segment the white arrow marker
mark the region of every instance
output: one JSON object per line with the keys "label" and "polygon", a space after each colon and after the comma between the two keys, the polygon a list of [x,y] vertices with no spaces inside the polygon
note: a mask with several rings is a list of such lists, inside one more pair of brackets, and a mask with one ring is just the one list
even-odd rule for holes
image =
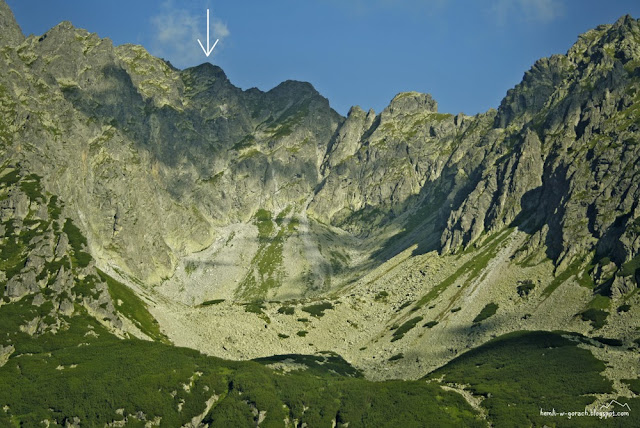
{"label": "white arrow marker", "polygon": [[209,57],[212,52],[216,46],[219,40],[220,39],[217,39],[212,47],[210,47],[210,26],[209,9],[207,9],[207,46],[206,50],[202,43],[199,39],[197,40],[201,47],[207,57]]}

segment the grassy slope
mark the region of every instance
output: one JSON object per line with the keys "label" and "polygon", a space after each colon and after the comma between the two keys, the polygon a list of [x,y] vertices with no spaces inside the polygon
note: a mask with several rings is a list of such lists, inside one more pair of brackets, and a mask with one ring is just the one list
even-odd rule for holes
{"label": "grassy slope", "polygon": [[[204,420],[214,426],[255,426],[253,408],[267,412],[261,427],[282,426],[285,418],[296,419],[311,426],[330,426],[333,419],[355,426],[422,426],[435,423],[439,426],[482,426],[471,407],[457,394],[442,390],[439,386],[418,381],[407,382],[395,381],[376,383],[352,377],[355,372],[336,357],[328,357],[329,368],[317,365],[309,372],[278,373],[255,362],[230,362],[202,355],[195,351],[155,342],[116,339],[86,313],[70,318],[69,329],[56,335],[46,334],[30,340],[19,348],[5,366],[0,368],[0,406],[7,406],[7,412],[0,412],[0,426],[37,426],[44,419],[61,423],[78,416],[84,426],[99,426],[129,416],[129,427],[139,423],[130,416],[142,410],[149,421],[161,416],[162,426],[180,426],[205,410],[205,401],[216,394],[219,399]],[[124,409],[123,416],[116,414],[117,409]],[[89,329],[97,334],[86,335]]]}
{"label": "grassy slope", "polygon": [[[428,376],[431,380],[443,377],[443,382],[469,385],[467,389],[475,395],[486,397],[481,405],[487,409],[489,419],[495,422],[495,427],[532,426],[592,426],[596,424],[606,426],[638,426],[640,412],[633,413],[628,417],[605,422],[591,417],[575,418],[557,418],[540,415],[540,409],[562,411],[582,411],[593,403],[597,394],[612,392],[612,383],[600,374],[606,366],[585,349],[578,347],[579,337],[574,341],[552,332],[515,332],[497,338],[460,356]],[[621,398],[622,402],[629,402],[631,407],[640,405],[640,399]]]}

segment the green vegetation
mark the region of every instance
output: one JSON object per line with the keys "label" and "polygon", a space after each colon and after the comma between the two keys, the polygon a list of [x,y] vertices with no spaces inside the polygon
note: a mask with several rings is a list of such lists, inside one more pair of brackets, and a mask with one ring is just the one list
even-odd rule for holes
{"label": "green vegetation", "polygon": [[57,220],[60,218],[61,214],[61,203],[58,202],[58,196],[54,195],[50,197],[48,204],[48,213],[52,220]]}
{"label": "green vegetation", "polygon": [[376,294],[376,295],[374,298],[375,301],[379,301],[386,300],[386,299],[389,295],[389,293],[388,292],[383,290],[383,291],[380,292]]}
{"label": "green vegetation", "polygon": [[623,346],[624,344],[621,340],[612,338],[600,337],[594,337],[593,339],[605,345],[619,347]]}
{"label": "green vegetation", "polygon": [[295,308],[291,306],[283,306],[278,309],[278,313],[280,314],[293,315],[295,312]]}
{"label": "green vegetation", "polygon": [[[309,426],[330,426],[333,419],[355,426],[425,426],[435,423],[439,426],[482,426],[477,414],[458,394],[442,390],[436,385],[415,381],[370,382],[362,379],[359,372],[336,355],[271,357],[254,362],[232,362],[206,356],[189,349],[170,346],[156,342],[117,339],[93,319],[84,314],[69,319],[69,328],[55,335],[50,333],[28,340],[16,340],[16,354],[0,370],[0,402],[6,409],[0,413],[0,426],[40,426],[43,420],[62,425],[78,416],[83,426],[99,426],[128,419],[128,426],[144,426],[145,422],[136,420],[134,415],[143,412],[147,422],[161,417],[162,426],[181,426],[205,410],[205,402],[215,395],[219,397],[202,421],[212,427],[255,426],[257,418],[252,411],[254,407],[266,413],[262,427],[281,426],[284,418],[295,419]],[[307,370],[278,374],[263,365],[283,360],[292,359],[307,366]],[[9,311],[31,310],[27,304],[18,308],[13,304],[0,307],[0,322],[4,328],[9,320],[15,318]],[[94,331],[94,335],[86,335],[86,331]]]}
{"label": "green vegetation", "polygon": [[594,297],[588,304],[588,308],[598,309],[603,310],[608,310],[611,304],[611,299],[608,297],[597,294]]}
{"label": "green vegetation", "polygon": [[20,187],[23,192],[32,200],[39,200],[44,201],[46,199],[42,192],[41,177],[34,174],[24,177],[20,182]]}
{"label": "green vegetation", "polygon": [[[488,262],[496,256],[501,247],[501,245],[511,233],[513,229],[508,228],[503,231],[495,234],[488,238],[483,244],[483,249],[475,256],[465,263],[454,273],[435,286],[426,294],[416,302],[415,308],[419,309],[430,303],[446,289],[463,276],[467,276],[456,296],[460,294],[471,282],[474,279],[479,277],[482,270],[487,266]],[[475,251],[471,246],[467,251]]]}
{"label": "green vegetation", "polygon": [[430,328],[432,328],[436,326],[439,322],[434,320],[432,321],[430,321],[424,324],[423,327]]}
{"label": "green vegetation", "polygon": [[134,323],[141,331],[152,339],[164,342],[169,343],[165,335],[161,332],[157,321],[149,312],[147,306],[130,288],[98,269],[97,271],[101,280],[107,283],[108,287],[109,293],[118,311]]}
{"label": "green vegetation", "polygon": [[63,227],[63,231],[67,236],[71,247],[73,251],[72,254],[72,260],[73,264],[82,268],[88,266],[92,259],[90,255],[82,250],[87,247],[87,240],[81,232],[79,228],[75,225],[71,219],[67,218]]}
{"label": "green vegetation", "polygon": [[517,288],[518,295],[521,297],[525,297],[528,296],[535,287],[534,281],[530,280],[525,280],[523,281],[519,281],[519,284]]}
{"label": "green vegetation", "polygon": [[582,321],[590,321],[592,325],[595,329],[599,329],[603,327],[607,322],[606,320],[609,314],[609,312],[600,309],[590,308],[580,313]]}
{"label": "green vegetation", "polygon": [[[0,178],[0,188],[6,188],[18,183],[21,177],[19,172],[16,168],[10,171],[3,174]],[[4,168],[3,172],[7,170]]]}
{"label": "green vegetation", "polygon": [[344,269],[344,267],[349,265],[350,260],[349,256],[344,254],[339,251],[330,250],[329,252],[332,271],[335,275],[340,272]]}
{"label": "green vegetation", "polygon": [[461,307],[457,307],[450,310],[452,311],[449,312],[453,313],[457,312],[461,310]]}
{"label": "green vegetation", "polygon": [[215,185],[220,182],[220,181],[224,175],[224,171],[221,171],[219,172],[208,179],[201,180],[205,183],[212,184],[210,185]]}
{"label": "green vegetation", "polygon": [[403,353],[399,353],[392,356],[387,360],[391,362],[393,361],[396,361],[404,358],[404,354]]}
{"label": "green vegetation", "polygon": [[452,382],[469,385],[468,389],[475,395],[485,396],[481,405],[487,409],[489,420],[501,427],[552,425],[559,422],[563,426],[589,426],[594,422],[589,418],[555,421],[540,414],[540,409],[562,411],[582,410],[596,399],[593,394],[612,392],[612,383],[600,374],[606,367],[587,350],[578,347],[577,343],[563,337],[559,333],[543,332],[515,332],[496,338],[477,348],[463,354],[428,376],[434,380],[444,375],[444,382]]}
{"label": "green vegetation", "polygon": [[266,309],[262,301],[252,301],[254,302],[245,303],[244,306],[246,312],[258,314],[264,314],[263,310]]}
{"label": "green vegetation", "polygon": [[395,330],[392,336],[391,342],[399,340],[403,338],[405,334],[415,327],[419,322],[423,320],[424,317],[418,316],[413,318],[412,318],[404,323]]}
{"label": "green vegetation", "polygon": [[309,332],[305,330],[301,330],[296,333],[296,334],[301,337],[305,337],[308,333]]}
{"label": "green vegetation", "polygon": [[318,318],[324,316],[324,311],[332,309],[335,307],[329,302],[322,302],[324,303],[315,304],[307,306],[302,307],[302,311],[309,313],[309,314]]}
{"label": "green vegetation", "polygon": [[290,362],[307,366],[306,373],[322,376],[342,376],[356,378],[363,378],[362,372],[351,365],[339,355],[333,352],[323,352],[318,355],[287,354],[283,355],[276,355],[252,360],[265,365],[284,362]]}
{"label": "green vegetation", "polygon": [[185,264],[185,273],[189,276],[196,270],[197,266],[195,262],[191,261],[190,261]]}
{"label": "green vegetation", "polygon": [[275,121],[269,124],[267,130],[272,133],[272,138],[279,139],[292,134],[294,129],[309,115],[311,99],[308,99],[299,104],[295,104],[290,107]]}
{"label": "green vegetation", "polygon": [[486,305],[485,306],[478,315],[474,318],[473,322],[475,323],[479,323],[487,319],[495,314],[498,308],[498,304],[492,303],[490,303]]}
{"label": "green vegetation", "polygon": [[407,301],[400,305],[396,311],[396,312],[400,312],[401,311],[412,304],[412,301]]}
{"label": "green vegetation", "polygon": [[640,395],[640,379],[636,378],[637,379],[623,379],[622,382],[626,383],[629,387],[629,388],[634,394],[639,395]]}
{"label": "green vegetation", "polygon": [[231,147],[231,150],[240,151],[244,149],[252,147],[255,143],[256,140],[253,134],[248,134],[236,143]]}
{"label": "green vegetation", "polygon": [[640,270],[640,255],[637,255],[637,256],[628,261],[622,265],[621,271],[621,275],[625,277],[627,277],[633,275],[639,270]]}
{"label": "green vegetation", "polygon": [[627,312],[631,309],[631,305],[627,304],[622,304],[624,305],[620,305],[617,309],[617,312],[620,313]]}
{"label": "green vegetation", "polygon": [[224,299],[215,299],[211,300],[205,301],[201,303],[201,306],[207,306],[216,305],[224,302],[226,300]]}
{"label": "green vegetation", "polygon": [[545,299],[549,297],[560,285],[566,281],[571,277],[575,275],[577,277],[580,272],[580,267],[581,261],[577,260],[561,273],[555,277],[543,291],[542,295]]}
{"label": "green vegetation", "polygon": [[292,230],[277,219],[273,220],[271,211],[259,209],[254,216],[254,222],[258,229],[258,237],[259,247],[251,262],[252,267],[242,281],[238,290],[238,297],[247,299],[266,298],[268,291],[281,285],[284,274],[282,266],[283,258],[283,245]]}

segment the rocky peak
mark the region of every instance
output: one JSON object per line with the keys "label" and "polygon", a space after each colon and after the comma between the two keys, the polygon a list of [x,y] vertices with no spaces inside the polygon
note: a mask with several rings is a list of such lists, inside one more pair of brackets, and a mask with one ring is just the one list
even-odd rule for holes
{"label": "rocky peak", "polygon": [[310,83],[306,82],[292,80],[288,80],[281,83],[266,93],[268,97],[278,103],[278,101],[283,101],[290,105],[311,100],[315,100],[327,105],[328,107],[329,103],[328,100],[321,95]]}
{"label": "rocky peak", "polygon": [[432,98],[430,94],[425,94],[417,92],[403,92],[395,96],[385,111],[392,114],[399,113],[409,114],[419,112],[437,112],[437,102]]}
{"label": "rocky peak", "polygon": [[196,94],[205,91],[219,92],[223,88],[227,88],[233,86],[224,72],[221,68],[210,63],[207,62],[194,67],[186,69],[181,72],[182,77],[188,90],[192,90]]}
{"label": "rocky peak", "polygon": [[14,17],[13,13],[4,0],[0,0],[0,46],[14,46],[20,44],[25,38],[21,30]]}
{"label": "rocky peak", "polygon": [[639,31],[638,25],[638,21],[634,19],[628,14],[621,17],[613,24],[611,28],[611,32],[616,32],[621,35],[633,34],[638,35]]}
{"label": "rocky peak", "polygon": [[206,78],[212,80],[219,80],[228,81],[228,78],[223,70],[218,66],[212,64],[208,62],[206,62],[197,66],[187,69],[187,71],[191,71],[195,75],[202,78]]}
{"label": "rocky peak", "polygon": [[[602,82],[612,90],[611,85],[619,86],[625,82],[620,77],[622,66],[631,73],[635,67],[635,61],[640,61],[640,30],[637,21],[627,15],[622,17],[612,25],[602,25],[579,36],[578,40],[568,51],[566,55],[556,55],[538,60],[524,75],[522,82],[508,91],[499,108],[495,121],[495,127],[505,128],[516,123],[521,126],[545,108],[550,108],[557,100],[562,99],[567,92],[576,90],[571,86],[576,83],[586,91],[581,102],[585,102],[593,88],[598,86],[598,82]],[[613,81],[605,82],[606,78]]]}

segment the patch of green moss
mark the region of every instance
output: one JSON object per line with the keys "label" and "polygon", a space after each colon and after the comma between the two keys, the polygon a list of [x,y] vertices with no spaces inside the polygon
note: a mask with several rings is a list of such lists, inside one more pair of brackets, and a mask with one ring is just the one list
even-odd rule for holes
{"label": "patch of green moss", "polygon": [[201,303],[201,306],[210,306],[219,304],[224,302],[226,300],[224,299],[215,299],[211,300],[205,301]]}
{"label": "patch of green moss", "polygon": [[486,305],[485,306],[478,315],[474,318],[473,322],[475,323],[479,323],[487,319],[495,314],[499,306],[498,304],[494,303],[490,303]]}
{"label": "patch of green moss", "polygon": [[407,321],[398,327],[394,332],[392,336],[391,342],[393,342],[402,339],[406,333],[407,333],[416,326],[419,322],[423,320],[423,316],[418,316],[413,318],[412,318]]}
{"label": "patch of green moss", "polygon": [[248,134],[239,141],[232,146],[231,150],[240,151],[244,149],[248,148],[254,145],[256,140],[254,135],[250,134]]}
{"label": "patch of green moss", "polygon": [[[474,257],[462,265],[458,270],[438,284],[434,286],[431,290],[416,302],[415,308],[420,309],[432,301],[451,285],[452,285],[465,274],[467,278],[458,292],[459,295],[474,279],[479,277],[482,270],[485,269],[489,261],[495,257],[500,249],[503,242],[510,236],[513,229],[509,228],[489,237],[483,244],[483,246],[478,255]],[[474,251],[472,248],[467,251]]]}
{"label": "patch of green moss", "polygon": [[[580,278],[584,279],[582,275],[585,272],[580,270],[581,260],[576,260],[571,264],[561,273],[555,277],[543,291],[542,295],[545,299],[549,297],[557,288],[571,277],[575,276],[579,283],[580,283]],[[593,283],[589,284],[581,284],[590,287],[588,288],[593,288]]]}
{"label": "patch of green moss", "polygon": [[640,268],[640,255],[638,255],[633,258],[622,265],[621,272],[622,277],[627,277],[635,274]]}
{"label": "patch of green moss", "polygon": [[288,315],[293,315],[295,312],[295,308],[290,306],[283,306],[278,309],[278,313]]}
{"label": "patch of green moss", "polygon": [[582,321],[590,321],[592,326],[596,329],[602,328],[607,322],[606,320],[610,312],[600,309],[590,308],[580,313]]}
{"label": "patch of green moss", "polygon": [[636,395],[640,395],[640,379],[636,378],[637,379],[622,379],[622,382],[628,385],[630,390]]}
{"label": "patch of green moss", "polygon": [[535,287],[534,281],[530,280],[525,280],[523,281],[519,281],[519,285],[517,287],[517,292],[520,297],[524,297],[528,296]]}
{"label": "patch of green moss", "polygon": [[146,304],[138,297],[136,293],[124,284],[116,280],[104,272],[98,269],[98,273],[102,281],[106,282],[108,286],[108,290],[116,308],[119,312],[130,320],[145,334],[151,338],[158,341],[169,343],[168,339],[161,331],[158,322],[149,312]]}
{"label": "patch of green moss", "polygon": [[255,302],[251,302],[244,304],[245,311],[251,313],[260,314],[264,314],[263,310],[267,309],[266,308],[263,303],[264,302],[258,301],[253,301]]}
{"label": "patch of green moss", "polygon": [[309,313],[311,315],[319,318],[325,315],[324,312],[334,308],[333,304],[329,302],[322,302],[322,303],[310,305],[302,307],[302,311]]}
{"label": "patch of green moss", "polygon": [[622,304],[624,305],[620,305],[617,309],[617,312],[620,313],[627,312],[631,309],[631,305],[627,304]]}
{"label": "patch of green moss", "polygon": [[22,179],[20,182],[20,187],[23,192],[32,200],[39,200],[44,201],[46,199],[42,191],[41,181],[41,177],[35,174],[30,174]]}
{"label": "patch of green moss", "polygon": [[258,249],[251,262],[252,268],[247,274],[241,283],[237,295],[242,298],[248,299],[265,298],[269,290],[280,286],[284,275],[282,266],[283,260],[283,246],[286,239],[289,235],[288,230],[284,225],[280,226],[272,218],[272,213],[264,209],[259,209],[254,216],[254,221],[258,229],[258,240],[259,244]]}
{"label": "patch of green moss", "polygon": [[403,353],[399,353],[390,357],[390,358],[387,360],[391,362],[399,360],[404,358],[404,354]]}
{"label": "patch of green moss", "polygon": [[386,300],[389,295],[389,293],[388,292],[383,290],[383,291],[380,292],[376,294],[376,295],[374,298],[375,301],[381,301]]}

